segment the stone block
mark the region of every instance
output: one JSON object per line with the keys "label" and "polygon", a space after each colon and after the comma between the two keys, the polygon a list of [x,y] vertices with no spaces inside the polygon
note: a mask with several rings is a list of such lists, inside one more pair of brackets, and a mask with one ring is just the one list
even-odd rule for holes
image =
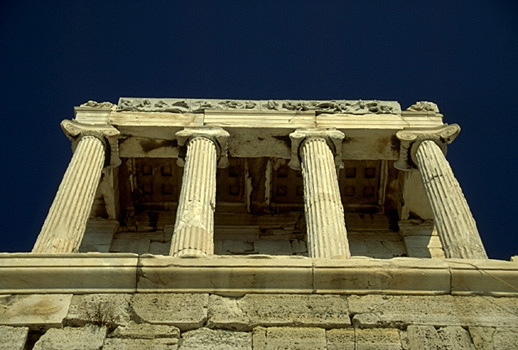
{"label": "stone block", "polygon": [[445,259],[445,254],[442,248],[432,247],[433,248],[429,248],[429,251],[432,259]]}
{"label": "stone block", "polygon": [[227,240],[222,240],[222,244],[221,249],[222,254],[239,254],[250,253],[254,252],[254,247],[253,243],[240,240],[235,240],[225,239]]}
{"label": "stone block", "polygon": [[0,326],[0,350],[24,350],[25,346],[28,336],[29,327],[20,327]]}
{"label": "stone block", "polygon": [[326,328],[336,328],[350,326],[347,302],[345,297],[334,295],[306,295],[284,294],[249,294],[237,299],[211,295],[209,301],[209,319],[207,323],[209,327],[243,330],[247,330],[257,326],[312,326]]}
{"label": "stone block", "polygon": [[362,350],[401,350],[401,343],[399,334],[399,330],[391,328],[363,329],[347,328],[349,329],[336,329],[328,330],[326,334],[327,340],[327,350],[351,349]]}
{"label": "stone block", "polygon": [[450,275],[445,261],[429,259],[395,258],[389,260],[358,258],[350,259],[314,259],[314,287],[317,292],[344,294],[386,293],[405,294],[413,293],[426,294],[448,293],[450,289]]}
{"label": "stone block", "polygon": [[453,296],[449,295],[421,296],[374,295],[354,296],[348,297],[349,312],[356,315],[353,318],[353,325],[360,328],[389,327],[401,328],[413,324],[440,326],[479,326],[514,327],[518,322],[518,304],[515,298],[502,298],[475,296]]}
{"label": "stone block", "polygon": [[202,293],[198,294],[186,293],[170,293],[166,294],[158,293],[139,293],[134,295],[131,304],[136,315],[145,321],[154,324],[166,324],[173,325],[179,328],[183,331],[200,327],[205,323],[207,316],[208,294]]}
{"label": "stone block", "polygon": [[326,329],[309,327],[302,328],[290,327],[272,327],[268,328],[258,327],[253,330],[253,350],[276,350],[280,349],[287,350],[322,350],[326,349]]}
{"label": "stone block", "polygon": [[290,241],[286,240],[261,240],[254,242],[254,247],[256,252],[260,254],[283,255],[292,255],[291,245]]}
{"label": "stone block", "polygon": [[119,225],[118,221],[101,219],[89,219],[87,225],[87,227],[79,248],[79,252],[98,252],[109,253],[113,236]]}
{"label": "stone block", "polygon": [[103,345],[107,330],[107,328],[93,325],[85,325],[87,326],[77,328],[67,327],[60,329],[54,328],[50,329],[44,334],[40,338],[34,345],[33,350],[68,350],[72,349],[91,350],[99,350]]}
{"label": "stone block", "polygon": [[353,239],[352,237],[349,243],[350,243],[350,247],[351,255],[354,256],[366,256],[369,254],[368,250],[367,245],[365,242],[358,239]]}
{"label": "stone block", "polygon": [[165,256],[169,255],[170,246],[170,242],[163,242],[151,241],[149,249],[149,253],[151,254],[160,255],[165,255]]}
{"label": "stone block", "polygon": [[411,325],[407,327],[406,335],[406,339],[407,345],[408,350],[427,349],[440,349],[441,344],[439,342],[437,331],[434,326],[428,325]]}
{"label": "stone block", "polygon": [[249,330],[251,327],[251,322],[246,312],[240,304],[240,298],[225,297],[216,295],[210,295],[208,305],[208,317],[207,326],[213,328],[218,328],[236,330]]}
{"label": "stone block", "polygon": [[105,340],[102,350],[169,350],[174,350],[178,349],[178,339],[174,338],[143,339],[113,338],[109,338]]}
{"label": "stone block", "polygon": [[296,293],[309,293],[313,291],[313,284],[312,261],[303,257],[289,256],[278,257],[259,255],[247,257],[240,257],[216,256],[200,259],[191,259],[144,255],[139,258],[139,266],[137,288],[138,292],[154,292],[158,290],[162,292],[208,292],[242,294],[254,292],[265,293],[291,292]]}
{"label": "stone block", "polygon": [[464,259],[448,259],[447,261],[451,271],[452,294],[465,295],[475,294],[510,295],[516,296],[518,283],[518,273],[517,264],[512,262],[490,260],[488,259],[472,259],[468,261]]}
{"label": "stone block", "polygon": [[2,278],[2,293],[22,294],[53,293],[60,294],[72,293],[76,294],[110,292],[134,292],[136,287],[137,264],[138,256],[134,254],[111,254],[93,253],[64,253],[56,254],[14,253],[0,253],[0,274]]}
{"label": "stone block", "polygon": [[143,237],[135,237],[133,234],[119,233],[114,236],[111,245],[111,252],[129,252],[139,254],[149,253],[150,247],[150,242],[149,238]]}
{"label": "stone block", "polygon": [[295,239],[291,241],[291,248],[292,254],[305,254],[307,253],[307,249],[306,242],[302,240]]}
{"label": "stone block", "polygon": [[55,294],[51,295],[43,294],[35,294],[31,295],[0,295],[0,325],[25,326],[32,328],[38,328],[61,327],[64,319],[68,311],[72,296],[71,294]]}
{"label": "stone block", "polygon": [[[471,338],[467,330],[458,326],[442,327],[437,331],[439,338],[442,344],[443,348],[450,350],[476,350],[471,340]],[[422,349],[422,346],[419,348]]]}
{"label": "stone block", "polygon": [[251,333],[243,332],[237,332],[222,330],[214,330],[206,328],[201,328],[196,330],[190,331],[183,334],[181,344],[178,350],[197,350],[201,349],[208,350],[252,350],[252,338]]}
{"label": "stone block", "polygon": [[482,327],[469,327],[469,332],[476,350],[514,350],[517,348],[518,340],[518,328],[504,328]]}
{"label": "stone block", "polygon": [[371,256],[377,258],[390,258],[394,257],[393,252],[381,242],[377,241],[367,241],[366,244],[369,256]]}
{"label": "stone block", "polygon": [[327,330],[326,334],[327,346],[327,350],[356,349],[355,333],[356,329],[352,328],[345,329],[333,329]]}
{"label": "stone block", "polygon": [[408,236],[404,237],[407,248],[427,248],[431,242],[432,235],[416,235],[414,236]]}
{"label": "stone block", "polygon": [[476,350],[469,334],[464,328],[457,326],[451,326],[439,328],[438,330],[432,326],[411,325],[407,329],[406,335],[407,341],[407,346],[409,350],[432,349],[471,350]]}
{"label": "stone block", "polygon": [[180,330],[176,327],[168,325],[147,324],[147,323],[138,324],[133,322],[127,324],[122,326],[118,326],[113,332],[109,334],[109,337],[121,338],[136,339],[145,339],[168,338],[180,338]]}
{"label": "stone block", "polygon": [[70,326],[81,326],[90,323],[112,327],[119,325],[125,325],[131,320],[129,304],[131,296],[128,294],[86,294],[84,295],[74,295],[72,299],[68,313],[64,322]]}

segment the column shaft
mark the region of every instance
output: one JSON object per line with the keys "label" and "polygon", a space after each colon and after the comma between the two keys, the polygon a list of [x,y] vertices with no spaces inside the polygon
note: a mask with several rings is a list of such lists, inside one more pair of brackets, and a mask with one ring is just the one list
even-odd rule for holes
{"label": "column shaft", "polygon": [[214,142],[204,137],[195,137],[188,142],[181,190],[177,212],[176,221],[171,243],[170,256],[200,256],[213,254],[214,250],[213,234],[214,228],[213,218],[215,209],[216,189],[217,151]]}
{"label": "column shaft", "polygon": [[95,195],[100,179],[105,160],[105,147],[99,138],[92,136],[85,136],[80,139],[60,185],[43,226],[32,251],[36,253],[56,253],[77,252],[82,240]]}
{"label": "column shaft", "polygon": [[336,256],[350,257],[349,247],[344,217],[344,212],[339,190],[336,169],[333,155],[324,138],[312,137],[305,140],[300,151],[304,190],[305,213],[308,239],[308,248],[310,257],[323,257],[328,258]]}
{"label": "column shaft", "polygon": [[447,258],[487,259],[487,256],[472,214],[458,182],[455,177],[449,164],[439,146],[434,141],[424,140],[419,146],[416,152],[417,165],[420,171],[423,183],[433,211],[435,224]]}

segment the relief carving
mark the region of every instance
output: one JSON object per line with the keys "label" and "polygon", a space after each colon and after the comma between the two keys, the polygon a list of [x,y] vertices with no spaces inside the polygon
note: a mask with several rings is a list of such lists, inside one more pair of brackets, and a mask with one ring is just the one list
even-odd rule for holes
{"label": "relief carving", "polygon": [[218,110],[222,111],[237,110],[260,111],[297,112],[313,111],[317,114],[325,113],[334,114],[340,113],[353,114],[400,114],[400,107],[397,102],[387,101],[340,100],[320,101],[282,100],[242,100],[192,99],[175,99],[131,98],[120,98],[117,111],[165,112],[178,113],[202,113],[206,110]]}
{"label": "relief carving", "polygon": [[384,101],[366,101],[358,100],[354,101],[342,100],[320,101],[271,101],[263,101],[263,108],[267,110],[288,111],[315,111],[319,113],[328,113],[333,114],[337,113],[356,114],[367,114],[371,113],[376,114],[392,114],[399,113],[398,106],[393,103]]}
{"label": "relief carving", "polygon": [[80,107],[100,108],[107,109],[111,109],[115,106],[113,103],[109,102],[98,102],[91,100],[89,100],[89,101],[80,105]]}
{"label": "relief carving", "polygon": [[424,101],[419,101],[407,108],[407,111],[428,112],[440,113],[439,112],[438,105],[432,102]]}

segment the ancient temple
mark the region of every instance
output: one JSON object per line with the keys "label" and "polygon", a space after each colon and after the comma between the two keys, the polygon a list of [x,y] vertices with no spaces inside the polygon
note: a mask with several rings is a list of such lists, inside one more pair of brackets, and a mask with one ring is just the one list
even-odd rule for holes
{"label": "ancient temple", "polygon": [[435,103],[418,102],[403,111],[396,101],[241,100],[121,98],[117,105],[90,101],[74,109],[75,117],[60,124],[72,145],[73,155],[31,253],[0,253],[0,341],[12,349],[205,349],[415,349],[444,348],[475,349],[514,349],[518,332],[518,262],[489,260],[470,209],[446,157],[446,150],[460,132],[458,124],[446,124]]}

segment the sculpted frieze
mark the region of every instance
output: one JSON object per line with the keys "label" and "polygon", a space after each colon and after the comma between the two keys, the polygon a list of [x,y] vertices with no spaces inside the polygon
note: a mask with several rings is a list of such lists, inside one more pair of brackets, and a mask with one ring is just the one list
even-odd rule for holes
{"label": "sculpted frieze", "polygon": [[407,108],[407,111],[426,112],[430,112],[439,113],[439,109],[436,103],[425,101],[419,101]]}
{"label": "sculpted frieze", "polygon": [[206,110],[223,111],[239,110],[248,111],[275,111],[284,112],[313,111],[317,114],[325,113],[334,114],[342,113],[347,114],[399,114],[401,111],[398,103],[391,101],[380,101],[372,100],[368,101],[358,100],[311,100],[307,101],[299,100],[242,100],[196,99],[180,99],[134,98],[120,98],[117,111],[163,112],[178,113],[202,113]]}
{"label": "sculpted frieze", "polygon": [[80,105],[80,107],[86,107],[104,109],[110,109],[114,107],[115,106],[113,103],[109,102],[98,102],[91,100],[89,100],[89,101]]}

